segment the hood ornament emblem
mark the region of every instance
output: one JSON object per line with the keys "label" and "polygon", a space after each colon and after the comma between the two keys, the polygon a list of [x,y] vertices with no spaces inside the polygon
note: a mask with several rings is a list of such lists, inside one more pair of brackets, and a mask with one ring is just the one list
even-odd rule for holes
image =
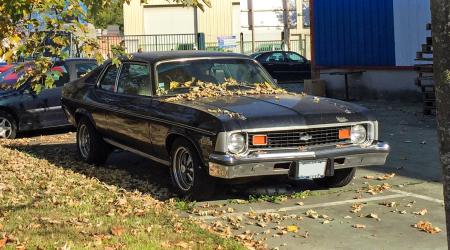
{"label": "hood ornament emblem", "polygon": [[337,116],[336,118],[338,122],[343,123],[344,122],[348,122],[348,119],[345,117],[341,117]]}

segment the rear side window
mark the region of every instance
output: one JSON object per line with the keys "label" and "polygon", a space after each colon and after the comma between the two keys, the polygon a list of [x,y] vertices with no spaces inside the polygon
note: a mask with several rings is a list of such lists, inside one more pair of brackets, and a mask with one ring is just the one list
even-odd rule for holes
{"label": "rear side window", "polygon": [[82,77],[93,70],[93,69],[97,67],[97,66],[95,63],[91,62],[82,62],[84,63],[79,63],[75,64],[75,68],[77,77],[75,78],[80,78]]}
{"label": "rear side window", "polygon": [[63,65],[55,65],[55,66],[51,68],[50,72],[47,75],[47,77],[53,77],[54,81],[54,86],[56,87],[60,87],[69,82],[70,81],[70,77],[69,73],[65,64],[61,64]]}
{"label": "rear side window", "polygon": [[118,71],[118,68],[114,65],[110,65],[107,70],[103,76],[103,78],[101,79],[99,87],[104,90],[111,91],[115,92],[115,84]]}
{"label": "rear side window", "polygon": [[301,56],[295,53],[289,52],[286,53],[290,61],[294,62],[303,63],[305,62],[305,59]]}
{"label": "rear side window", "polygon": [[283,53],[281,52],[275,52],[277,53],[272,53],[264,55],[264,58],[261,58],[262,61],[275,63],[280,62],[285,62],[285,57]]}
{"label": "rear side window", "polygon": [[122,67],[118,83],[118,93],[121,93],[134,95],[149,96],[151,95],[151,88],[150,73],[148,65],[144,64],[134,63],[124,63]]}

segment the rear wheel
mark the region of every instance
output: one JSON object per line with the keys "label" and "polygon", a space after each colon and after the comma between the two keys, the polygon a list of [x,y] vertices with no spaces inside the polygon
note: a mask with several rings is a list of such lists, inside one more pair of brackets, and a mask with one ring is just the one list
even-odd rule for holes
{"label": "rear wheel", "polygon": [[314,182],[319,185],[325,187],[331,188],[340,187],[346,186],[348,184],[352,181],[354,176],[355,176],[356,168],[347,168],[343,169],[338,169],[334,171],[334,175],[332,176],[327,176],[323,178],[318,179],[314,179]]}
{"label": "rear wheel", "polygon": [[100,135],[96,130],[90,121],[86,118],[81,118],[77,128],[77,149],[79,154],[83,160],[90,164],[100,165],[105,162],[111,150],[110,145],[106,144]]}
{"label": "rear wheel", "polygon": [[196,150],[191,143],[184,139],[181,138],[176,140],[173,144],[171,152],[172,161],[170,173],[173,185],[177,192],[179,194],[185,198],[192,200],[204,200],[209,198],[214,193],[215,185],[215,179],[209,175],[206,168],[202,164]]}
{"label": "rear wheel", "polygon": [[16,138],[17,132],[17,127],[16,123],[14,119],[10,114],[0,111],[0,139],[12,139]]}

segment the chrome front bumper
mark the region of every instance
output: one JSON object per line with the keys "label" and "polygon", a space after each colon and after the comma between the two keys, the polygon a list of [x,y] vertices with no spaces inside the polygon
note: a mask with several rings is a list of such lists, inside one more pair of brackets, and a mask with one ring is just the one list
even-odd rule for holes
{"label": "chrome front bumper", "polygon": [[351,146],[335,148],[318,149],[314,151],[285,150],[281,151],[260,151],[251,153],[245,156],[236,156],[224,154],[211,154],[209,161],[209,174],[212,176],[227,179],[245,177],[279,175],[288,175],[292,164],[296,162],[324,159],[328,160],[326,175],[332,175],[334,169],[349,168],[365,166],[384,165],[390,150],[389,144],[382,142],[377,142],[367,146]]}

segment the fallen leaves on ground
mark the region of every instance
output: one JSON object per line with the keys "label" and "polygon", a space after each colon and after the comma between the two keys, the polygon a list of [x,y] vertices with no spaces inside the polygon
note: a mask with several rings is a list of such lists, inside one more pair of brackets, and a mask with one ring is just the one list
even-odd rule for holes
{"label": "fallen leaves on ground", "polygon": [[379,193],[383,193],[383,191],[388,190],[392,187],[387,183],[383,183],[382,185],[371,185],[369,184],[367,188],[367,193],[374,195]]}
{"label": "fallen leaves on ground", "polygon": [[374,213],[371,213],[366,216],[368,218],[372,218],[378,220],[376,221],[381,221],[381,220],[378,215]]}
{"label": "fallen leaves on ground", "polygon": [[366,228],[366,225],[362,224],[353,224],[352,226],[353,228],[362,229]]}
{"label": "fallen leaves on ground", "polygon": [[430,222],[426,221],[420,221],[413,225],[412,226],[420,230],[431,234],[435,234],[441,232],[442,230],[438,227],[433,227],[433,226]]}
{"label": "fallen leaves on ground", "polygon": [[[0,236],[0,243],[14,249],[43,249],[68,247],[74,249],[130,249],[145,245],[151,248],[159,248],[164,240],[173,247],[180,242],[194,241],[193,248],[199,247],[198,242],[202,241],[206,243],[201,247],[214,249],[220,246],[227,248],[243,248],[237,242],[219,237],[216,233],[201,228],[188,219],[182,218],[167,204],[155,198],[163,189],[143,179],[134,177],[128,170],[93,166],[79,161],[73,143],[66,143],[66,136],[52,136],[53,139],[42,139],[48,143],[41,145],[38,139],[0,140],[0,170],[1,174],[0,193],[3,208],[0,214],[0,221],[4,227]],[[117,243],[114,238],[126,235],[127,241]]]}

